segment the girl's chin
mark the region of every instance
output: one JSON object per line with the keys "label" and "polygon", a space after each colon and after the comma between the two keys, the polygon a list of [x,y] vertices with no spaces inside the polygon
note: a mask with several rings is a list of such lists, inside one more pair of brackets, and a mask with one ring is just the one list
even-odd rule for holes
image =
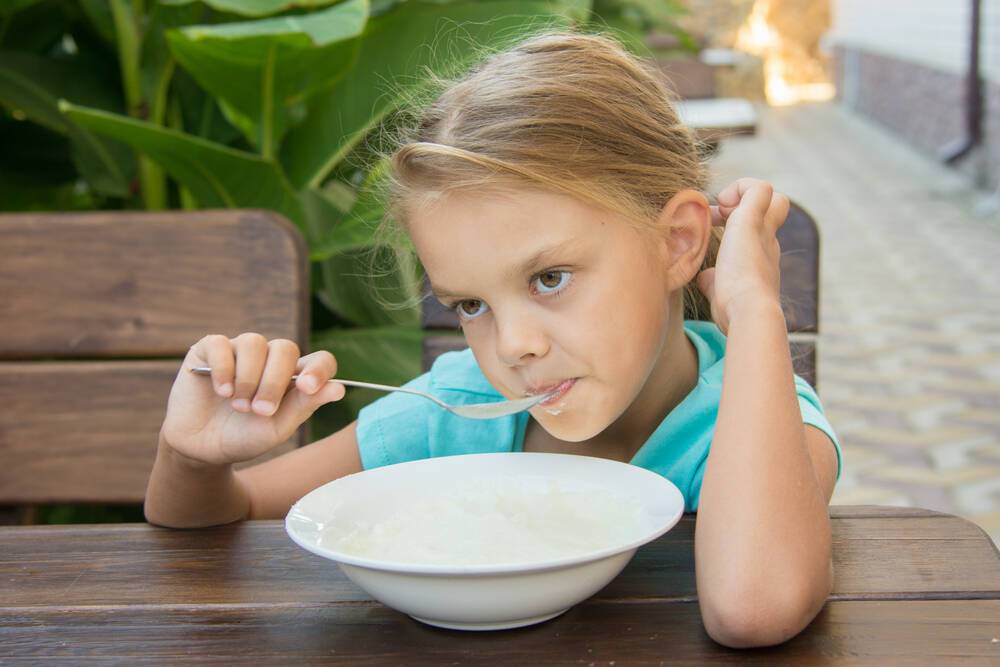
{"label": "girl's chin", "polygon": [[541,427],[550,435],[559,440],[566,442],[580,442],[588,440],[600,434],[609,425],[603,422],[595,423],[592,415],[587,414],[583,415],[576,411],[564,408],[560,414],[553,414],[546,410],[535,407],[530,412]]}

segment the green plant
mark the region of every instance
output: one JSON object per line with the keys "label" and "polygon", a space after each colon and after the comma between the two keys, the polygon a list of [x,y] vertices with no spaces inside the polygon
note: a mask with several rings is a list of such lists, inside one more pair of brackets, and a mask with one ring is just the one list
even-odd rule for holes
{"label": "green plant", "polygon": [[652,55],[643,42],[643,36],[652,31],[666,32],[676,36],[680,47],[685,50],[696,51],[698,47],[696,40],[679,25],[678,19],[689,12],[683,0],[593,0],[591,19],[593,23],[605,26],[615,32],[634,52],[647,57]]}

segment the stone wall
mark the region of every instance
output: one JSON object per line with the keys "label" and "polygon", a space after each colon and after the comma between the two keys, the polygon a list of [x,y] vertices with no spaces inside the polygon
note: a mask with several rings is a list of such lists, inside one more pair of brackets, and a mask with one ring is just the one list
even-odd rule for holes
{"label": "stone wall", "polygon": [[[838,99],[847,108],[874,121],[905,140],[932,159],[939,160],[943,151],[964,137],[965,83],[963,75],[880,53],[840,45],[835,48],[835,73]],[[983,145],[962,159],[957,166],[981,187],[994,186],[1000,176],[1000,86],[987,79],[984,83],[984,108]]]}

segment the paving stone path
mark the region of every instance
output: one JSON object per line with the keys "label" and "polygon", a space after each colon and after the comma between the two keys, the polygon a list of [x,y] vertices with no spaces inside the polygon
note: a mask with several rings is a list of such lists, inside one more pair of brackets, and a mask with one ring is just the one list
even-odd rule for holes
{"label": "paving stone path", "polygon": [[844,446],[845,468],[833,500],[834,504],[877,504],[924,507],[966,517],[981,525],[1000,545],[1000,219],[976,217],[973,207],[983,194],[973,190],[966,178],[897,140],[891,132],[831,103],[772,109],[760,107],[761,123],[757,137],[727,139],[712,162],[714,191],[742,175],[764,177],[811,212],[821,227],[821,295],[818,381],[821,398]]}

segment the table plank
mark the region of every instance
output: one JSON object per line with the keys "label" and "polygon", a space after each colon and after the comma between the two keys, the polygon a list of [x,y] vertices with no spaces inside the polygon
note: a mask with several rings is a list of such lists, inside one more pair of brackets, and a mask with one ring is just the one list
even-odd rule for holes
{"label": "table plank", "polygon": [[124,660],[130,664],[197,663],[241,660],[258,664],[306,665],[335,662],[353,665],[395,664],[416,665],[462,664],[576,664],[625,665],[658,663],[687,664],[829,664],[831,660],[870,664],[877,659],[892,664],[996,664],[1000,657],[1000,601],[830,601],[809,627],[787,643],[773,648],[736,651],[717,645],[705,634],[696,604],[652,602],[633,604],[592,599],[547,622],[526,628],[493,633],[472,633],[432,628],[379,605],[341,603],[261,607],[139,608],[124,614],[117,610],[94,607],[65,610],[26,608],[5,610],[0,630],[0,657],[86,660]]}
{"label": "table plank", "polygon": [[[281,521],[255,521],[202,530],[170,530],[139,524],[9,527],[0,529],[0,608],[28,606],[65,608],[80,605],[182,604],[187,605],[257,605],[362,602],[370,599],[341,573],[334,563],[298,548],[286,535]],[[831,600],[949,599],[1000,599],[1000,558],[994,545],[979,527],[961,518],[922,510],[831,507],[834,540],[835,587]],[[694,515],[687,515],[666,535],[639,550],[625,570],[595,598],[609,601],[692,601],[696,599],[693,546]]]}

